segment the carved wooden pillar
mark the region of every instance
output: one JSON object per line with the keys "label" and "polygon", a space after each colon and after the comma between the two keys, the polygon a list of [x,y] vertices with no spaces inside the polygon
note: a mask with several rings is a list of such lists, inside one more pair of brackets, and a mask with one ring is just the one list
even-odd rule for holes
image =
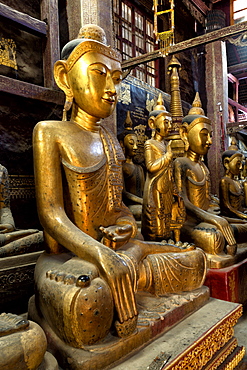
{"label": "carved wooden pillar", "polygon": [[223,169],[221,163],[221,155],[225,148],[225,125],[228,119],[228,91],[227,68],[226,46],[224,41],[217,41],[206,45],[206,79],[207,101],[207,117],[212,121],[213,135],[213,143],[208,154],[208,165],[211,173],[212,191],[213,194],[218,194],[219,181],[223,174]]}
{"label": "carved wooden pillar", "polygon": [[105,30],[108,43],[110,45],[113,47],[115,46],[115,36],[113,33],[112,4],[112,0],[86,0],[74,0],[72,1],[67,1],[67,11],[69,34],[69,39],[71,40],[77,37],[78,32],[81,26],[87,24],[96,24],[101,27]]}

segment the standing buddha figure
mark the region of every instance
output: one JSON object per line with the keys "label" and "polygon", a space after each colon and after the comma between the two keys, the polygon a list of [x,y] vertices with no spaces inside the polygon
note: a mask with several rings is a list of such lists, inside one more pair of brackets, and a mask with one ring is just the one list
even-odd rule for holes
{"label": "standing buddha figure", "polygon": [[171,141],[167,144],[165,141],[172,127],[172,119],[171,114],[167,112],[163,104],[162,97],[160,93],[155,109],[149,115],[148,123],[152,131],[152,138],[144,143],[144,153],[147,172],[147,177],[145,182],[144,195],[142,225],[142,234],[146,240],[157,240],[170,239],[172,229],[174,233],[174,238],[177,243],[180,239],[180,230],[185,220],[185,210],[182,198],[178,195],[173,177],[173,154],[171,148]]}
{"label": "standing buddha figure", "polygon": [[[58,85],[66,94],[65,111],[72,107],[70,121],[66,120],[65,113],[62,121],[42,121],[35,126],[33,138],[34,159],[38,209],[40,220],[44,228],[46,251],[37,262],[35,272],[36,294],[35,301],[30,302],[29,312],[45,329],[49,338],[57,336],[53,343],[64,353],[73,347],[81,350],[104,339],[110,331],[121,337],[129,337],[136,329],[138,314],[136,296],[138,290],[151,292],[153,297],[168,293],[190,291],[199,287],[203,284],[206,268],[205,254],[199,249],[180,247],[164,243],[150,243],[136,240],[137,227],[134,217],[122,201],[122,165],[124,158],[120,145],[112,132],[104,127],[103,119],[112,114],[116,105],[122,74],[119,54],[106,44],[105,33],[100,27],[93,25],[86,25],[81,30],[78,38],[67,43],[62,51],[62,60],[55,62],[54,75]],[[159,271],[158,264],[162,264],[163,274]],[[67,354],[65,360],[71,356]]]}
{"label": "standing buddha figure", "polygon": [[175,179],[179,192],[184,199],[187,215],[187,219],[185,224],[181,230],[184,238],[201,248],[208,254],[209,264],[212,267],[222,267],[234,263],[233,257],[236,253],[237,249],[237,244],[236,237],[241,232],[239,224],[230,223],[220,214],[219,200],[215,197],[211,195],[210,188],[211,187],[209,170],[203,161],[203,158],[207,153],[212,141],[211,137],[212,133],[211,121],[205,116],[198,93],[188,114],[183,120],[180,132],[182,138],[185,144],[186,153],[184,157],[177,158],[174,163],[175,169]]}

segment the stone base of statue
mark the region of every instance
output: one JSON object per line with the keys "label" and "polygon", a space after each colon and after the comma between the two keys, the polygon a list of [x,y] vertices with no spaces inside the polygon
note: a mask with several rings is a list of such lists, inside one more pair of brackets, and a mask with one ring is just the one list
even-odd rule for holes
{"label": "stone base of statue", "polygon": [[212,297],[232,302],[236,302],[240,303],[245,304],[247,303],[247,292],[246,288],[247,284],[247,258],[240,262],[228,267],[220,269],[209,269],[207,273],[206,279],[204,284],[210,288],[210,293],[211,297]]}
{"label": "stone base of statue", "polygon": [[108,368],[121,361],[138,351],[163,333],[168,331],[175,325],[204,305],[209,300],[209,289],[204,286],[192,292],[171,295],[168,297],[155,297],[147,293],[137,293],[138,313],[139,311],[137,330],[131,335],[124,338],[119,338],[110,333],[104,340],[92,346],[86,346],[82,349],[73,348],[61,341],[49,326],[45,320],[40,316],[35,306],[35,300],[33,296],[29,303],[29,314],[30,318],[40,324],[46,334],[48,342],[48,349],[55,357],[58,361],[59,365],[64,369],[82,370],[88,370],[93,368],[98,370]]}
{"label": "stone base of statue", "polygon": [[144,369],[155,370],[202,370],[231,370],[236,368],[244,356],[245,352],[245,348],[238,345],[236,338],[234,336],[234,326],[242,314],[242,305],[211,298],[201,309],[191,315],[130,358],[117,366],[112,368],[112,370],[120,370],[133,369],[140,370]]}
{"label": "stone base of statue", "polygon": [[8,257],[0,258],[0,312],[12,312],[18,314],[22,313],[27,311],[27,303],[29,298],[33,295],[34,291],[34,269],[38,258],[44,251],[33,251],[35,252]]}
{"label": "stone base of statue", "polygon": [[58,370],[58,366],[57,362],[53,356],[46,352],[47,346],[47,341],[43,330],[36,323],[27,320],[21,316],[3,313],[0,316],[0,366],[1,370],[8,370],[12,369],[25,370],[36,370],[34,369],[43,370]]}

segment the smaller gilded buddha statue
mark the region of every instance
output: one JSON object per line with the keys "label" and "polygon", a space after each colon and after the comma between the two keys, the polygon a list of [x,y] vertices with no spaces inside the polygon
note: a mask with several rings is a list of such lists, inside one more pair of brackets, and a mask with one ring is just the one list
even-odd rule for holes
{"label": "smaller gilded buddha statue", "polygon": [[226,217],[236,218],[247,221],[247,209],[245,206],[244,188],[243,184],[239,179],[240,174],[244,158],[243,154],[241,152],[234,150],[226,150],[222,155],[222,160],[225,171],[225,176],[221,179],[220,184],[220,205],[222,214]]}
{"label": "smaller gilded buddha statue", "polygon": [[14,219],[11,211],[10,204],[10,198],[9,179],[8,172],[6,168],[0,164],[0,258],[34,251],[42,249],[43,234],[40,230],[32,229],[20,230],[16,229]]}
{"label": "smaller gilded buddha statue", "polygon": [[130,112],[128,111],[124,126],[124,131],[118,135],[118,139],[123,150],[125,155],[125,160],[122,167],[123,169],[123,181],[124,179],[123,200],[124,204],[127,205],[137,221],[141,220],[142,209],[143,199],[143,191],[145,179],[143,167],[133,161],[136,154],[138,146],[137,143],[137,135],[133,128],[133,123],[131,119]]}
{"label": "smaller gilded buddha statue", "polygon": [[147,172],[147,177],[145,182],[143,207],[142,226],[142,234],[146,240],[154,240],[158,241],[164,239],[170,239],[172,229],[174,233],[174,238],[177,243],[180,239],[180,229],[185,219],[185,210],[182,198],[178,195],[173,177],[173,154],[171,148],[171,141],[167,144],[165,140],[172,126],[172,119],[171,114],[167,112],[163,104],[162,97],[160,93],[156,106],[149,116],[148,123],[152,131],[152,138],[146,141],[144,147],[144,153]]}
{"label": "smaller gilded buddha statue", "polygon": [[219,268],[234,263],[233,257],[237,251],[237,243],[241,243],[247,236],[245,228],[234,220],[227,220],[221,213],[219,200],[211,194],[211,190],[210,174],[208,169],[203,160],[203,158],[207,153],[212,142],[212,132],[211,121],[204,114],[198,93],[197,93],[191,109],[186,117],[184,117],[180,131],[180,134],[185,144],[186,153],[184,157],[179,157],[174,161],[175,179],[178,190],[184,200],[187,215],[187,219],[181,231],[181,239],[193,242],[207,253],[210,267]]}

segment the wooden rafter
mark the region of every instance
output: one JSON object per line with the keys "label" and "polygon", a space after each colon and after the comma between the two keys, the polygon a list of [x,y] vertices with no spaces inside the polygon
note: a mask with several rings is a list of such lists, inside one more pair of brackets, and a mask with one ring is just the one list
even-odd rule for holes
{"label": "wooden rafter", "polygon": [[47,24],[43,21],[39,20],[24,13],[18,11],[4,4],[0,3],[0,15],[17,23],[30,29],[30,31],[34,31],[43,35],[46,35],[47,31]]}
{"label": "wooden rafter", "polygon": [[[196,47],[203,44],[207,44],[218,40],[222,40],[233,35],[246,31],[247,27],[247,21],[231,26],[225,27],[219,30],[213,31],[209,33],[196,37],[192,39],[186,40],[171,46],[170,47],[166,55],[171,55],[186,50]],[[146,63],[159,58],[164,57],[164,54],[162,53],[162,49],[158,49],[158,50],[136,57],[130,59],[123,62],[122,65],[122,70],[133,68],[139,64]]]}

